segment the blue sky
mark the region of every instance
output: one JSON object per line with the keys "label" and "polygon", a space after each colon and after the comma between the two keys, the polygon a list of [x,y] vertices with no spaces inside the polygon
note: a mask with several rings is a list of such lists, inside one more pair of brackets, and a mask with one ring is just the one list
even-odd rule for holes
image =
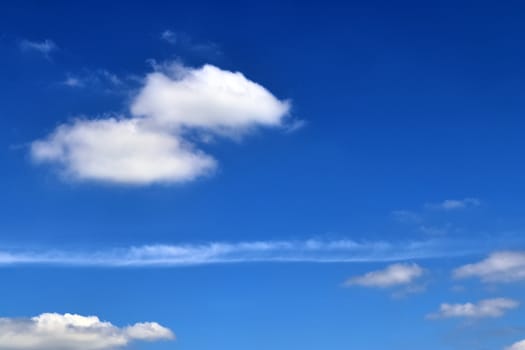
{"label": "blue sky", "polygon": [[519,2],[472,1],[374,1],[347,2],[205,2],[53,2],[19,1],[0,5],[0,159],[2,166],[0,186],[0,268],[2,299],[0,306],[0,350],[213,349],[430,349],[525,350],[525,317],[522,310],[525,275],[525,191],[523,153],[525,54],[523,17],[525,6]]}

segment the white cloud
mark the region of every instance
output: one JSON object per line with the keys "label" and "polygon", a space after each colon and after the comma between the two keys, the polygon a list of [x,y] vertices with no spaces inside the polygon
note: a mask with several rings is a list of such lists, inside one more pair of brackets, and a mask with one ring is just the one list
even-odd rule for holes
{"label": "white cloud", "polygon": [[381,288],[386,288],[403,285],[409,285],[424,274],[424,269],[416,264],[399,263],[397,264],[393,264],[382,270],[380,270],[369,272],[361,276],[352,277],[345,282],[345,286],[357,286]]}
{"label": "white cloud", "polygon": [[[110,248],[93,251],[65,251],[34,249],[35,250],[17,249],[0,251],[0,266],[27,265],[101,266],[115,267],[138,266],[184,266],[210,264],[265,262],[283,262],[340,263],[367,262],[385,262],[453,256],[465,252],[453,248],[445,243],[435,241],[390,243],[382,242],[371,242],[361,243],[349,240],[324,241],[320,240],[308,240],[304,241],[263,241],[230,243],[226,242],[213,242],[201,244],[150,245],[117,249]],[[424,272],[416,264],[400,264],[400,267],[391,267],[389,276],[376,276],[376,284],[391,285],[402,285],[414,280]]]}
{"label": "white cloud", "polygon": [[185,144],[183,140],[157,129],[149,129],[142,125],[142,121],[135,119],[112,119],[78,120],[71,124],[58,127],[47,139],[33,142],[32,147],[32,154],[34,159],[39,162],[53,162],[60,165],[64,174],[69,178],[83,180],[95,180],[119,183],[136,184],[144,184],[154,182],[178,182],[190,180],[213,169],[216,162],[209,156],[200,151],[193,149],[191,144]]}
{"label": "white cloud", "polygon": [[[169,72],[153,72],[147,76],[145,84],[131,104],[132,118],[84,119],[61,125],[47,137],[33,142],[31,148],[32,158],[38,162],[58,165],[62,173],[70,179],[103,181],[108,182],[141,185],[161,182],[166,183],[189,181],[199,176],[209,174],[216,166],[216,160],[199,149],[192,137],[195,131],[235,137],[259,126],[282,126],[290,107],[288,102],[279,100],[263,87],[247,79],[240,73],[230,72],[208,65],[196,70],[178,65],[169,65]],[[69,84],[78,85],[79,81],[73,80]],[[106,74],[107,79],[112,78]]]}
{"label": "white cloud", "polygon": [[50,53],[58,49],[58,46],[51,40],[47,39],[43,41],[37,41],[23,40],[19,42],[19,46],[22,51],[35,51],[40,53],[49,58]]}
{"label": "white cloud", "polygon": [[511,282],[525,280],[525,252],[513,251],[501,251],[493,253],[485,259],[477,263],[469,264],[460,267],[454,270],[453,275],[454,277],[459,279],[473,277],[479,277],[482,281],[495,283],[500,282]]}
{"label": "white cloud", "polygon": [[476,207],[481,205],[481,201],[476,198],[465,198],[463,199],[447,199],[440,203],[431,204],[427,204],[427,207],[435,209],[445,210],[448,211],[462,209],[469,207]]}
{"label": "white cloud", "polygon": [[132,114],[137,117],[145,117],[162,126],[176,129],[185,128],[198,128],[219,133],[226,132],[240,133],[256,126],[282,126],[283,118],[289,111],[290,107],[289,102],[276,99],[270,92],[260,85],[247,79],[242,73],[226,71],[211,65],[206,65],[199,69],[189,69],[179,66],[172,67],[171,76],[161,72],[154,72],[147,76],[145,85],[133,102],[131,108]]}
{"label": "white cloud", "polygon": [[124,347],[134,341],[154,341],[175,339],[172,331],[154,322],[138,323],[130,326],[119,328],[108,322],[102,321],[96,316],[85,316],[70,314],[45,313],[31,318],[0,318],[0,350],[106,350]]}
{"label": "white cloud", "polygon": [[514,300],[506,298],[495,298],[493,299],[486,299],[474,304],[475,303],[454,304],[444,303],[440,305],[440,310],[436,313],[427,315],[427,318],[431,319],[450,318],[494,318],[503,316],[506,311],[514,309],[518,307],[519,303]]}
{"label": "white cloud", "polygon": [[511,346],[506,348],[505,350],[525,350],[525,340],[524,340],[517,342],[512,345]]}

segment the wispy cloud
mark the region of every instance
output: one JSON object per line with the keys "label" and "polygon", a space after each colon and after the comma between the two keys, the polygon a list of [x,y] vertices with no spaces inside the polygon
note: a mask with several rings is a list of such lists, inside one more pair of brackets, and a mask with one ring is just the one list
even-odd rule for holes
{"label": "wispy cloud", "polygon": [[19,43],[19,48],[23,51],[33,51],[42,54],[47,58],[49,58],[49,55],[54,51],[58,50],[58,47],[52,40],[48,39],[41,41],[32,41],[23,39]]}
{"label": "wispy cloud", "polygon": [[456,318],[495,318],[503,316],[508,311],[517,308],[520,303],[512,299],[504,298],[494,298],[492,299],[486,299],[476,303],[452,304],[446,303],[442,303],[438,312],[427,315],[427,319]]}
{"label": "wispy cloud", "polygon": [[46,313],[30,318],[0,318],[0,350],[68,350],[72,349],[85,350],[107,350],[124,347],[135,341],[154,341],[175,339],[172,331],[155,322],[137,323],[133,325],[120,328],[95,316],[86,316],[71,314]]}
{"label": "wispy cloud", "polygon": [[484,282],[497,283],[521,281],[525,280],[525,251],[499,251],[491,254],[485,259],[479,262],[465,265],[454,270],[453,275],[456,279],[460,279],[476,277],[481,279]]}
{"label": "wispy cloud", "polygon": [[223,54],[219,45],[213,42],[207,41],[199,41],[194,38],[188,34],[184,32],[178,31],[174,31],[170,29],[167,29],[160,33],[160,39],[171,45],[172,45],[188,53],[196,54],[200,56],[211,57],[217,57]]}
{"label": "wispy cloud", "polygon": [[28,250],[12,249],[0,251],[0,266],[23,265],[105,266],[109,267],[144,266],[182,266],[210,264],[265,262],[344,263],[371,262],[388,262],[456,256],[462,256],[476,251],[471,247],[467,248],[443,241],[400,242],[396,243],[380,242],[359,242],[348,240],[325,241],[312,239],[304,241],[263,241],[228,243],[214,242],[201,244],[151,245],[89,251],[59,250],[48,250],[38,249]]}
{"label": "wispy cloud", "polygon": [[426,204],[426,208],[435,209],[449,211],[455,210],[464,209],[468,207],[476,207],[481,205],[481,201],[476,198],[468,197],[470,198],[458,199],[448,199],[443,201],[439,203],[430,203]]}
{"label": "wispy cloud", "polygon": [[175,33],[171,30],[166,30],[161,33],[161,39],[171,44],[175,44],[177,40],[177,37]]}
{"label": "wispy cloud", "polygon": [[68,73],[65,78],[61,83],[66,86],[74,88],[85,87],[90,87],[107,92],[126,92],[126,85],[128,82],[110,71],[103,69],[98,69],[96,70],[84,70],[77,73]]}

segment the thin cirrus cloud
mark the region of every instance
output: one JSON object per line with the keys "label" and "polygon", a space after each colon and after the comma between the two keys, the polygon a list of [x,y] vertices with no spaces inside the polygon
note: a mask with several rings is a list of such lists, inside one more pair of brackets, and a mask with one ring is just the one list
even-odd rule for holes
{"label": "thin cirrus cloud", "polygon": [[155,183],[176,183],[188,181],[213,172],[218,162],[210,155],[199,149],[194,137],[196,133],[232,138],[238,138],[259,127],[283,127],[290,110],[290,102],[278,99],[262,86],[246,78],[242,73],[223,70],[211,65],[206,65],[200,68],[191,68],[176,64],[170,64],[147,75],[144,85],[130,104],[131,117],[115,116],[110,118],[92,119],[80,118],[72,122],[58,126],[50,135],[31,144],[31,155],[35,162],[55,165],[66,179],[98,181],[121,184],[144,185]]}
{"label": "thin cirrus cloud", "polygon": [[428,319],[459,318],[495,318],[503,316],[508,311],[517,308],[520,303],[512,299],[504,298],[494,298],[492,299],[488,299],[482,300],[477,303],[452,304],[446,303],[441,304],[438,312],[427,315]]}
{"label": "thin cirrus cloud", "polygon": [[[13,249],[0,251],[0,266],[33,265],[53,265],[74,266],[129,267],[148,266],[171,267],[210,264],[232,264],[260,262],[301,263],[393,262],[414,259],[423,259],[467,254],[471,251],[446,242],[434,241],[388,243],[384,242],[371,242],[361,243],[349,240],[324,241],[311,239],[304,241],[261,241],[228,243],[214,242],[201,244],[153,245],[90,251],[56,250],[17,250]],[[401,284],[406,281],[414,279],[422,273],[419,267],[409,265],[394,269],[392,273],[402,274],[402,277],[390,277],[387,282],[376,282],[376,284]]]}
{"label": "thin cirrus cloud", "polygon": [[32,52],[37,52],[47,57],[54,51],[58,50],[58,47],[55,42],[49,39],[46,39],[42,41],[33,41],[24,39],[19,42],[19,46],[20,50],[27,52],[34,51]]}
{"label": "thin cirrus cloud", "polygon": [[125,81],[114,73],[104,69],[91,70],[86,70],[73,74],[69,73],[61,83],[63,85],[72,88],[92,87],[106,92],[111,91],[126,90]]}
{"label": "thin cirrus cloud", "polygon": [[458,199],[448,199],[443,201],[439,203],[431,203],[426,205],[428,208],[448,211],[464,209],[470,207],[477,207],[481,205],[480,199],[468,197],[470,198]]}
{"label": "thin cirrus cloud", "polygon": [[175,44],[177,40],[177,36],[176,33],[171,30],[168,29],[168,30],[163,31],[160,36],[161,39],[171,44]]}
{"label": "thin cirrus cloud", "polygon": [[378,288],[387,288],[399,286],[409,285],[419,278],[423,276],[425,270],[415,263],[398,263],[387,266],[385,269],[372,271],[360,276],[356,276],[349,279],[345,282],[345,286],[356,286]]}
{"label": "thin cirrus cloud", "polygon": [[149,341],[171,340],[176,337],[171,330],[155,322],[138,323],[124,327],[118,327],[95,316],[85,316],[73,314],[46,313],[30,318],[0,318],[0,350],[107,350],[126,347],[131,343],[137,341]]}
{"label": "thin cirrus cloud", "polygon": [[525,252],[521,251],[499,251],[491,254],[486,258],[479,262],[465,265],[458,268],[453,271],[453,277],[457,279],[474,278],[478,278],[482,281],[488,283],[507,283],[525,280]]}

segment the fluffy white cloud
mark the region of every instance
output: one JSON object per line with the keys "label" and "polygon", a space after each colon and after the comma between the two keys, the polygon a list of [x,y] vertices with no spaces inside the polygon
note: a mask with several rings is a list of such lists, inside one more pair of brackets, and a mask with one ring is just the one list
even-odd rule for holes
{"label": "fluffy white cloud", "polygon": [[115,326],[108,322],[101,321],[98,317],[69,314],[46,313],[29,319],[5,318],[0,318],[0,350],[103,350],[123,347],[134,341],[154,341],[175,339],[172,331],[154,322],[140,323],[121,328]]}
{"label": "fluffy white cloud", "polygon": [[506,348],[505,350],[525,350],[525,340],[524,340],[517,342],[512,345],[511,346]]}
{"label": "fluffy white cloud", "polygon": [[278,126],[282,124],[283,118],[288,112],[290,107],[288,102],[276,99],[270,92],[260,85],[247,79],[242,73],[226,71],[208,64],[199,69],[189,69],[176,65],[169,68],[169,75],[165,72],[155,72],[147,75],[146,84],[132,104],[131,111],[134,116],[146,117],[163,126],[178,129],[182,127],[197,128],[218,132],[226,131],[238,133],[256,126]]}
{"label": "fluffy white cloud", "polygon": [[97,120],[78,120],[71,124],[59,126],[47,139],[34,142],[32,146],[32,154],[35,160],[41,162],[52,162],[60,164],[65,175],[70,178],[85,180],[94,180],[135,184],[141,184],[153,182],[170,182],[190,180],[213,169],[215,165],[214,159],[200,151],[193,148],[191,144],[158,129],[150,129],[143,125],[142,121],[134,119],[126,119],[120,120],[112,118]]}
{"label": "fluffy white cloud", "polygon": [[403,285],[409,285],[424,274],[424,269],[416,264],[397,263],[399,264],[393,264],[382,270],[380,270],[369,272],[361,276],[357,276],[349,279],[345,282],[345,286],[359,286],[368,287],[385,288]]}
{"label": "fluffy white cloud", "polygon": [[440,310],[436,313],[427,315],[427,318],[431,319],[448,318],[494,318],[503,316],[506,311],[517,308],[519,304],[517,301],[505,298],[495,298],[493,299],[489,299],[483,300],[476,304],[472,303],[454,304],[444,303],[440,305]]}
{"label": "fluffy white cloud", "polygon": [[499,282],[511,282],[525,280],[525,252],[511,251],[502,251],[493,253],[485,259],[477,263],[469,264],[459,267],[453,271],[453,276],[459,279],[473,277],[477,277],[486,282],[496,283]]}
{"label": "fluffy white cloud", "polygon": [[451,199],[445,200],[440,203],[430,204],[426,205],[431,208],[445,210],[449,211],[450,210],[454,210],[463,209],[469,207],[475,207],[481,205],[481,201],[476,198],[465,198],[463,199]]}
{"label": "fluffy white cloud", "polygon": [[64,174],[72,179],[91,180],[130,184],[146,184],[158,182],[183,182],[207,174],[216,167],[216,161],[210,156],[199,150],[193,137],[196,131],[226,136],[237,136],[259,126],[282,126],[290,107],[288,102],[278,100],[263,87],[245,78],[241,73],[225,71],[213,66],[207,65],[199,69],[192,69],[178,65],[169,65],[165,72],[157,71],[148,75],[145,84],[131,104],[132,118],[114,118],[79,120],[60,126],[46,138],[32,143],[31,153],[36,162],[57,164]]}

